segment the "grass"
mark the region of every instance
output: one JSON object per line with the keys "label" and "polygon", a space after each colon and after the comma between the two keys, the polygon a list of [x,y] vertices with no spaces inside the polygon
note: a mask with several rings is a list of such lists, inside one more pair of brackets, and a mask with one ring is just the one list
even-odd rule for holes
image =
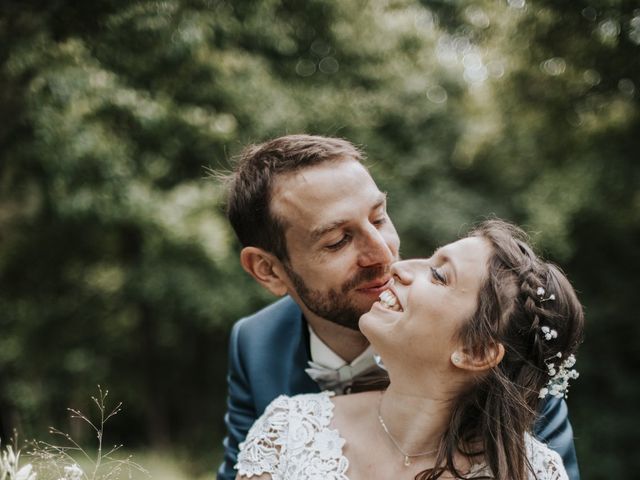
{"label": "grass", "polygon": [[[118,403],[114,408],[107,408],[106,401],[109,393],[98,385],[98,396],[91,397],[98,411],[93,419],[77,409],[68,409],[71,418],[89,426],[94,432],[98,443],[86,447],[80,444],[69,434],[54,428],[49,429],[54,436],[54,441],[31,441],[21,460],[16,436],[14,450],[9,446],[0,445],[0,479],[8,479],[43,480],[125,480],[215,480],[217,467],[222,459],[222,450],[213,450],[203,457],[201,452],[187,452],[183,449],[163,450],[122,451],[121,444],[108,448],[103,443],[105,423],[120,412],[122,403]],[[76,463],[83,471],[76,471]],[[23,467],[23,472],[17,473]]]}
{"label": "grass", "polygon": [[146,474],[136,470],[132,470],[130,480],[215,480],[216,477],[215,470],[218,464],[213,455],[210,463],[212,467],[210,472],[200,473],[193,473],[201,470],[201,465],[195,466],[193,462],[181,455],[168,452],[156,451],[127,452],[127,454],[131,453],[135,462],[143,466],[150,473]]}

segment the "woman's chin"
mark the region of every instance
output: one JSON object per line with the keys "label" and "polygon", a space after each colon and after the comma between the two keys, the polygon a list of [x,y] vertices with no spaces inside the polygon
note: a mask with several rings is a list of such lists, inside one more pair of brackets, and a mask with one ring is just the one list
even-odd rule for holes
{"label": "woman's chin", "polygon": [[369,311],[361,316],[359,320],[359,328],[365,336],[369,337],[369,332],[374,334],[380,330],[387,330],[399,321],[401,316],[401,312],[394,311],[382,306],[380,302],[375,302]]}
{"label": "woman's chin", "polygon": [[387,322],[396,322],[403,316],[404,312],[399,306],[397,306],[390,308],[384,305],[380,301],[376,301],[372,306],[368,314],[372,314]]}

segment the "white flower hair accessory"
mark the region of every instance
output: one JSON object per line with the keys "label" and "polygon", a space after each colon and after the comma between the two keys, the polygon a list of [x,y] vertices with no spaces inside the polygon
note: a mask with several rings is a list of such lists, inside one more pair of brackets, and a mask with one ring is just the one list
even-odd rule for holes
{"label": "white flower hair accessory", "polygon": [[545,289],[542,287],[538,287],[536,291],[536,293],[539,298],[540,303],[542,303],[548,301],[552,301],[556,299],[555,294],[552,293],[552,294],[548,296],[550,297],[544,298],[544,296],[546,293]]}
{"label": "white flower hair accessory", "polygon": [[541,330],[544,336],[547,341],[554,339],[558,337],[558,333],[556,330],[551,328],[547,326],[543,326],[542,325]]}
{"label": "white flower hair accessory", "polygon": [[580,376],[576,369],[571,368],[575,365],[576,360],[573,354],[570,355],[556,366],[555,364],[548,361],[554,358],[562,359],[562,353],[558,352],[555,356],[545,362],[550,378],[545,387],[541,388],[539,394],[539,398],[544,398],[547,394],[559,398],[567,398],[567,394],[569,385],[569,379],[576,379]]}

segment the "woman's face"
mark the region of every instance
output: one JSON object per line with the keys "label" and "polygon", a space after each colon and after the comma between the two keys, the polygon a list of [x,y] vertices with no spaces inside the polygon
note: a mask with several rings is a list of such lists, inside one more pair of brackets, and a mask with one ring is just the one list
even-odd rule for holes
{"label": "woman's face", "polygon": [[395,359],[405,367],[415,364],[418,369],[426,366],[448,368],[451,354],[462,347],[457,342],[456,334],[464,323],[469,320],[476,311],[479,291],[487,274],[487,266],[491,250],[490,242],[481,237],[469,237],[439,248],[430,258],[401,261],[392,265],[391,272],[394,277],[394,282],[389,291],[382,294],[381,299],[373,305],[370,311],[361,317],[359,325],[361,330],[387,363]]}

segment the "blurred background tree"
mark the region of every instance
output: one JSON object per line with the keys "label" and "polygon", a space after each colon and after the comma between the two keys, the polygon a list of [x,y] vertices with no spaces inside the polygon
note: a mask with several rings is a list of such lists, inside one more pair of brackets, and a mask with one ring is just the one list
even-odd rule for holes
{"label": "blurred background tree", "polygon": [[236,258],[238,247],[221,213],[222,186],[207,178],[207,169],[228,170],[232,156],[248,143],[296,131],[340,136],[364,147],[376,179],[390,194],[390,210],[403,241],[403,256],[428,255],[434,247],[454,239],[476,221],[493,214],[519,223],[532,232],[539,248],[563,266],[580,291],[587,310],[587,338],[579,359],[582,375],[568,400],[584,479],[620,477],[640,468],[637,437],[639,382],[637,273],[640,269],[640,168],[636,159],[640,147],[640,5],[631,1],[595,0],[552,1],[488,0],[473,1],[199,0],[56,2],[4,1],[0,7],[0,423],[4,439],[15,427],[25,436],[43,436],[47,425],[64,423],[67,406],[86,408],[97,383],[108,386],[112,396],[126,403],[122,418],[112,423],[112,437],[133,447],[187,452],[192,475],[215,470],[223,433],[227,333],[233,321],[272,300],[241,271]]}

